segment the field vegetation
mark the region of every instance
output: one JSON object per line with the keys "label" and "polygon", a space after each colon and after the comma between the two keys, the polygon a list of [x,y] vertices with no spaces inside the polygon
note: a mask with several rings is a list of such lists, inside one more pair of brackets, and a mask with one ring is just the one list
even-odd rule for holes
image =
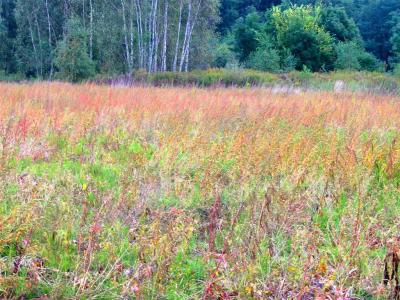
{"label": "field vegetation", "polygon": [[399,95],[400,91],[400,76],[394,76],[386,73],[372,72],[338,71],[326,73],[313,73],[308,70],[298,71],[294,71],[287,73],[272,73],[248,69],[236,70],[222,69],[214,68],[216,69],[200,70],[182,73],[166,72],[148,73],[143,70],[138,70],[129,75],[125,75],[113,77],[107,77],[99,76],[92,82],[120,85],[134,85],[138,86],[147,85],[153,86],[208,87],[266,87],[290,91],[295,89],[316,91],[320,90],[329,91],[335,90],[335,86],[339,82],[344,82],[341,91],[360,92],[379,94],[392,94]]}
{"label": "field vegetation", "polygon": [[334,299],[385,299],[396,296],[400,216],[400,97],[393,95],[376,95],[368,93],[313,91],[286,94],[267,89],[247,88],[112,87],[91,84],[77,85],[59,83],[3,84],[0,91],[0,299],[66,299]]}

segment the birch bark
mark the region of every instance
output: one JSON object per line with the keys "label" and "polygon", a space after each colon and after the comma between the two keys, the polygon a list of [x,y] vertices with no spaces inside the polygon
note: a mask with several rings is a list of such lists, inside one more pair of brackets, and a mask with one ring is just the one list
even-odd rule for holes
{"label": "birch bark", "polygon": [[164,20],[163,24],[164,30],[163,43],[162,58],[162,62],[161,71],[166,72],[167,66],[166,68],[167,55],[166,57],[167,51],[167,39],[168,21],[168,4],[169,6],[168,0],[165,0],[164,13]]}
{"label": "birch bark", "polygon": [[178,54],[179,50],[180,36],[181,26],[182,18],[183,0],[180,0],[179,15],[178,24],[177,37],[176,41],[174,58],[172,67],[172,71],[176,73]]}

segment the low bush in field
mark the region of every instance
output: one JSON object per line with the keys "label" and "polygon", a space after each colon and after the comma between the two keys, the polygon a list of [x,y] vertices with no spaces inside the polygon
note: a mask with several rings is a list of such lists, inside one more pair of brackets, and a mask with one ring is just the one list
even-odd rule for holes
{"label": "low bush in field", "polygon": [[392,94],[398,94],[400,91],[400,78],[377,72],[364,72],[342,71],[327,73],[315,73],[305,70],[300,72],[298,71],[282,74],[276,74],[252,70],[208,69],[210,70],[176,73],[170,72],[148,73],[142,70],[135,71],[131,76],[122,77],[111,79],[98,79],[97,82],[102,83],[106,83],[130,85],[177,86],[216,87],[220,86],[249,87],[272,87],[276,86],[291,87],[299,87],[304,89],[323,90],[333,90],[334,86],[337,81],[343,81],[345,90]]}
{"label": "low bush in field", "polygon": [[211,86],[216,86],[220,85],[225,86],[249,86],[262,85],[274,83],[279,81],[279,77],[277,75],[250,70],[235,71],[223,69],[211,69],[206,71],[196,71],[185,73],[186,72],[180,73],[167,72],[161,73],[153,73],[149,74],[142,71],[137,71],[133,76],[133,80],[138,82],[149,83],[158,86],[163,86],[167,85],[171,86],[175,85],[180,86],[185,86],[189,85],[206,87]]}

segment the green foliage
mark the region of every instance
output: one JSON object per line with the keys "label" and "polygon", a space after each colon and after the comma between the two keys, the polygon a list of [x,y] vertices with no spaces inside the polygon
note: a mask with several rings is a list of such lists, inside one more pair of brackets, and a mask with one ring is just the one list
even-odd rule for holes
{"label": "green foliage", "polygon": [[5,70],[6,68],[6,64],[7,64],[6,60],[8,48],[8,40],[6,28],[4,24],[3,20],[0,16],[0,41],[2,41],[0,44],[0,70]]}
{"label": "green foliage", "polygon": [[340,7],[329,6],[322,8],[321,14],[321,23],[325,30],[331,34],[333,38],[339,41],[354,41],[352,40],[360,41],[361,37],[358,28],[353,19],[349,18],[344,8]]}
{"label": "green foliage", "polygon": [[[395,64],[400,62],[400,2],[396,0],[376,0],[372,1],[350,0],[205,0],[198,6],[198,0],[191,1],[193,16],[197,7],[201,8],[196,15],[189,49],[188,70],[206,69],[211,67],[235,69],[242,67],[274,72],[286,72],[295,69],[301,71],[305,64],[311,71],[331,71],[337,64],[342,68],[347,64],[353,70],[392,70]],[[34,78],[48,79],[57,78],[76,82],[90,78],[96,73],[100,76],[117,76],[141,68],[148,70],[150,46],[146,48],[152,38],[150,26],[138,27],[141,21],[151,19],[151,5],[147,2],[143,3],[141,20],[136,13],[136,5],[128,5],[128,0],[110,0],[108,5],[98,1],[2,0],[0,4],[0,60],[1,79],[8,80]],[[180,0],[169,0],[166,61],[166,70],[172,70],[178,33],[178,27]],[[336,50],[342,47],[339,43],[355,42],[364,50],[357,59],[351,58],[349,62],[338,62]],[[71,19],[79,19],[81,23],[75,31],[85,32],[85,42],[78,42],[71,50],[67,37]],[[177,56],[179,66],[189,6],[189,1],[183,1],[180,37]],[[160,71],[163,43],[163,26],[157,26],[157,55],[156,71]],[[158,1],[159,6],[156,15],[156,24],[163,24],[164,1]],[[262,36],[270,36],[270,45],[263,44]],[[140,31],[144,30],[142,38]]]}
{"label": "green foliage", "polygon": [[[281,75],[272,73],[248,69],[238,69],[234,70],[224,69],[213,69],[183,73],[164,72],[150,73],[150,74],[143,71],[136,71],[133,75],[133,80],[144,85],[150,84],[156,86],[198,86],[202,87],[227,86],[245,87],[256,86],[284,86],[288,87],[296,86],[321,90],[333,90],[336,81],[340,80],[346,82],[346,89],[353,91],[374,91],[377,93],[388,93],[399,94],[400,81],[394,77],[384,73],[372,72],[359,72],[342,70],[333,72],[314,73],[304,65],[302,71],[292,71]],[[104,82],[114,82],[108,80]],[[101,83],[105,81],[98,81]]]}
{"label": "green foliage", "polygon": [[263,71],[276,72],[281,70],[280,61],[280,57],[278,49],[276,49],[271,41],[271,37],[267,35],[262,35],[258,40],[260,44],[258,48],[250,54],[246,62],[246,66],[252,69]]}
{"label": "green foliage", "polygon": [[391,46],[391,52],[393,61],[398,62],[400,62],[400,9],[399,11],[392,14],[392,22],[393,26],[391,32],[391,36],[390,40]]}
{"label": "green foliage", "polygon": [[358,43],[353,41],[354,42],[339,42],[337,46],[336,45],[337,58],[335,62],[335,68],[339,70],[354,70],[377,71],[381,71],[383,67],[381,63],[371,54],[366,52]]}
{"label": "green foliage", "polygon": [[62,79],[78,82],[94,76],[95,70],[94,62],[90,58],[88,54],[87,39],[87,33],[78,19],[73,18],[69,20],[67,28],[67,34],[64,40],[59,45],[57,50],[56,65],[59,70],[59,77]]}
{"label": "green foliage", "polygon": [[192,85],[197,86],[203,86],[203,87],[220,85],[229,86],[238,86],[242,87],[259,85],[272,84],[280,81],[279,80],[278,76],[274,74],[256,71],[257,70],[246,70],[210,69],[203,71],[196,71],[185,73],[161,72],[150,74],[142,71],[138,71],[133,74],[134,80],[138,82],[147,83],[158,86],[172,85],[181,86],[188,86]]}
{"label": "green foliage", "polygon": [[393,75],[400,78],[400,64],[396,64],[393,70]]}
{"label": "green foliage", "polygon": [[235,39],[235,50],[238,54],[239,62],[245,62],[249,56],[253,51],[256,51],[259,45],[258,39],[258,35],[262,28],[262,18],[260,14],[256,11],[252,11],[243,18],[239,18],[233,28],[233,31]]}
{"label": "green foliage", "polygon": [[0,81],[16,82],[21,81],[25,79],[24,76],[18,73],[11,73],[11,74],[3,70],[0,70]]}
{"label": "green foliage", "polygon": [[382,62],[377,59],[374,55],[365,51],[362,51],[359,56],[358,59],[362,70],[373,72],[376,71],[383,72],[384,70],[384,66]]}
{"label": "green foliage", "polygon": [[0,49],[0,70],[4,70],[5,74],[7,78],[12,80],[14,76],[13,75],[19,72],[16,68],[15,43],[16,37],[16,25],[15,16],[13,12],[15,8],[15,4],[14,1],[7,0],[9,1],[0,1],[0,42],[1,40]]}
{"label": "green foliage", "polygon": [[212,66],[216,68],[235,68],[238,64],[238,62],[236,58],[236,55],[233,48],[234,48],[232,38],[233,40],[233,36],[228,36],[224,41],[220,41],[216,46],[214,54],[214,60]]}
{"label": "green foliage", "polygon": [[354,42],[339,42],[337,46],[336,47],[337,58],[335,62],[335,68],[339,70],[347,69],[348,70],[360,70],[361,66],[358,58],[362,50],[358,44]]}
{"label": "green foliage", "polygon": [[333,40],[329,33],[320,25],[320,8],[308,6],[292,6],[285,10],[279,7],[274,7],[271,14],[272,20],[272,25],[276,34],[276,38],[279,46],[285,49],[289,49],[291,53],[297,60],[296,69],[302,69],[304,65],[313,71],[326,70],[331,69],[334,57],[334,53]]}
{"label": "green foliage", "polygon": [[250,54],[246,64],[247,67],[253,69],[262,71],[277,72],[280,70],[280,58],[279,54],[277,50],[272,48],[264,48],[260,47],[255,51]]}
{"label": "green foliage", "polygon": [[282,49],[280,52],[281,67],[281,71],[284,72],[289,72],[295,70],[297,63],[298,59],[287,49]]}
{"label": "green foliage", "polygon": [[391,55],[392,47],[390,40],[392,34],[393,22],[393,15],[399,13],[400,9],[400,1],[396,0],[378,0],[376,1],[368,1],[363,8],[358,23],[365,44],[366,50],[372,53],[380,60],[387,61]]}

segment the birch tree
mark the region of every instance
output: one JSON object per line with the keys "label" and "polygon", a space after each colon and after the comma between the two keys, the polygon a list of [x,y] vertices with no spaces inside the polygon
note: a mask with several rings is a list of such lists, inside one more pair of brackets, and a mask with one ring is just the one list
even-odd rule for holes
{"label": "birch tree", "polygon": [[164,11],[163,30],[164,28],[163,41],[162,60],[162,62],[161,71],[165,72],[167,69],[167,44],[168,24],[168,8],[169,4],[168,0],[165,0],[164,3]]}
{"label": "birch tree", "polygon": [[180,40],[180,35],[182,19],[183,0],[180,0],[179,12],[178,25],[176,41],[175,48],[174,61],[173,59],[172,71],[176,73],[178,55]]}
{"label": "birch tree", "polygon": [[51,19],[50,16],[48,0],[45,0],[46,14],[47,18],[48,42],[49,51],[50,67],[50,71],[49,78],[51,81],[53,74],[54,65],[53,58],[52,37]]}
{"label": "birch tree", "polygon": [[125,46],[125,55],[128,67],[129,74],[132,70],[132,64],[129,46],[128,39],[127,25],[126,16],[125,4],[125,0],[121,0],[122,11],[123,23],[123,27]]}
{"label": "birch tree", "polygon": [[16,54],[20,63],[20,70],[28,76],[42,76],[52,79],[59,70],[55,66],[55,54],[61,43],[66,38],[68,21],[78,16],[82,27],[87,33],[87,52],[89,58],[94,61],[98,71],[112,74],[131,73],[138,69],[144,69],[148,72],[186,71],[196,66],[200,61],[202,65],[207,64],[205,54],[207,50],[208,40],[212,35],[217,19],[209,14],[218,15],[218,9],[213,10],[209,7],[218,7],[218,0],[7,0],[16,2],[17,6],[15,13],[18,20],[18,38]]}

